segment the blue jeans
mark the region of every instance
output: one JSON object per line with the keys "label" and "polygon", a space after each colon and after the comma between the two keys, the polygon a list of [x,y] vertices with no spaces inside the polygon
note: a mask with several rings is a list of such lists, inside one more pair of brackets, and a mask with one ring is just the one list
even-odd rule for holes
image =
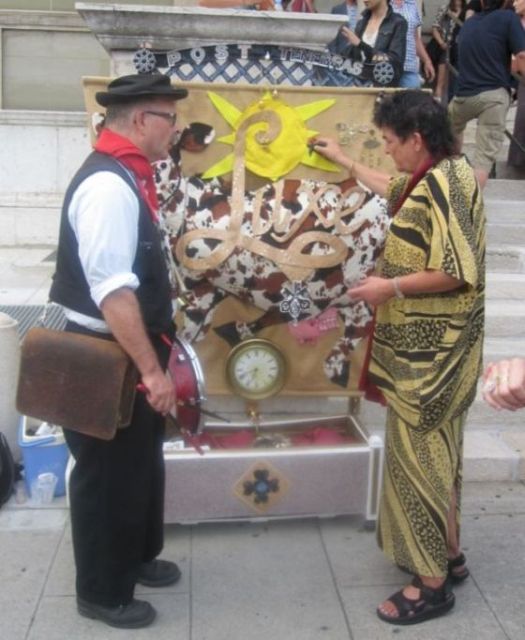
{"label": "blue jeans", "polygon": [[399,81],[399,87],[407,89],[419,89],[421,86],[421,79],[419,73],[413,72],[403,72],[403,73]]}

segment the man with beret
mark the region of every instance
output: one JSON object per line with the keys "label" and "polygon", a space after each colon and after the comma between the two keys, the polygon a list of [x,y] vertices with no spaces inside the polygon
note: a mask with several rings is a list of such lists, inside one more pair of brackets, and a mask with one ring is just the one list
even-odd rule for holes
{"label": "man with beret", "polygon": [[137,393],[130,426],[118,430],[114,439],[107,441],[65,429],[65,438],[75,461],[69,484],[73,543],[76,567],[77,608],[80,614],[118,628],[139,628],[152,623],[156,613],[149,602],[134,599],[135,584],[159,587],[171,585],[181,577],[177,564],[157,559],[163,545],[164,461],[163,457],[164,417],[175,405],[173,385],[165,371],[174,329],[169,279],[157,227],[157,201],[151,162],[166,158],[176,133],[175,101],[187,97],[187,90],[172,86],[167,75],[128,75],[111,81],[106,90],[96,94],[97,103],[106,108],[105,123],[92,152],[72,180],[66,192],[62,211],[56,267],[49,298],[62,306],[67,319],[66,330],[117,341],[135,363],[147,393]]}

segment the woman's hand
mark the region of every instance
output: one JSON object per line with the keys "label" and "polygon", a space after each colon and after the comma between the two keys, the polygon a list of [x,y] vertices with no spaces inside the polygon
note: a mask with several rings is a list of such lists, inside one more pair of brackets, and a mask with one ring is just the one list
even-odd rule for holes
{"label": "woman's hand", "polygon": [[517,409],[525,407],[525,358],[514,358],[507,360],[503,360],[497,363],[490,363],[485,370],[483,377],[483,384],[482,391],[485,401],[491,406],[496,409],[507,409],[513,411]]}
{"label": "woman's hand", "polygon": [[433,82],[435,78],[435,70],[431,60],[428,57],[424,59],[423,64],[423,70],[424,76],[429,83]]}
{"label": "woman's hand", "polygon": [[360,281],[359,285],[347,291],[351,302],[363,301],[373,306],[377,306],[387,301],[395,295],[394,282],[390,279],[374,276],[369,276]]}
{"label": "woman's hand", "polygon": [[355,161],[348,156],[334,139],[323,136],[316,136],[308,141],[309,147],[328,159],[338,164],[349,172],[349,175],[352,176],[366,187],[378,195],[382,197],[386,195],[390,179],[389,175]]}
{"label": "woman's hand", "polygon": [[360,38],[355,34],[355,32],[348,27],[345,26],[341,28],[341,32],[350,44],[354,46],[358,46],[361,42]]}
{"label": "woman's hand", "polygon": [[344,166],[349,162],[349,158],[343,151],[338,143],[334,139],[323,136],[317,136],[309,140],[309,146],[319,154],[334,162]]}

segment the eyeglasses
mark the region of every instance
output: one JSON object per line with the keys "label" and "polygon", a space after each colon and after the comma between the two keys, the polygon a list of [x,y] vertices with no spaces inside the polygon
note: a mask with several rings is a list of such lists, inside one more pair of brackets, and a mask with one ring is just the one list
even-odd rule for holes
{"label": "eyeglasses", "polygon": [[144,113],[154,115],[162,118],[169,122],[170,126],[172,126],[173,127],[176,123],[177,118],[177,114],[176,113],[172,113],[152,110],[145,110]]}

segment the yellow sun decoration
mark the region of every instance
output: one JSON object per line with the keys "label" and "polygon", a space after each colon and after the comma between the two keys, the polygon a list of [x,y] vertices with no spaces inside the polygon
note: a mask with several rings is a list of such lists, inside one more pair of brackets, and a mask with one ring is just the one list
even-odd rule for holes
{"label": "yellow sun decoration", "polygon": [[[273,141],[263,144],[257,141],[256,134],[265,131],[268,125],[264,122],[257,122],[250,127],[245,143],[245,166],[255,174],[275,181],[286,175],[300,163],[310,167],[326,171],[338,172],[339,168],[333,163],[315,152],[311,153],[307,142],[319,132],[307,128],[305,122],[309,119],[331,107],[336,101],[332,99],[325,99],[294,107],[287,104],[274,92],[266,91],[260,100],[251,104],[242,112],[234,105],[216,93],[208,92],[209,97],[216,109],[233,130],[231,133],[218,139],[219,142],[234,145],[238,129],[249,118],[262,111],[270,111],[280,119],[281,131]],[[223,175],[232,171],[234,164],[234,153],[232,152],[208,169],[202,177],[207,179]]]}

